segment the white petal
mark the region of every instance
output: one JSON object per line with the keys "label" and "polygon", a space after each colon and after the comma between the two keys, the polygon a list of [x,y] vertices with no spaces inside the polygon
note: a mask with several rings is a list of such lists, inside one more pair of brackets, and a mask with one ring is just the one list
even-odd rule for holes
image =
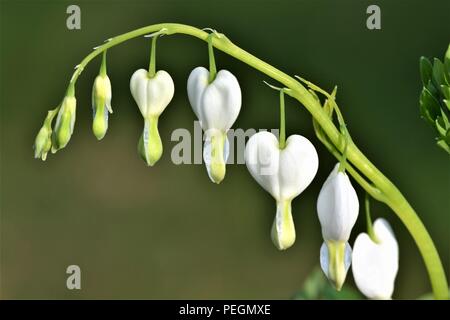
{"label": "white petal", "polygon": [[342,241],[348,241],[352,229],[356,221],[359,210],[359,202],[356,192],[352,186],[348,176],[342,172],[338,172],[339,162],[333,170],[325,182],[319,194],[317,205],[317,210],[322,229],[322,233],[325,240]]}
{"label": "white petal", "polygon": [[286,141],[286,148],[280,151],[279,175],[280,193],[281,198],[286,199],[291,199],[297,196],[307,188],[314,178],[318,169],[318,156],[315,148],[311,142],[306,138],[300,135],[290,135]]}
{"label": "white petal", "polygon": [[305,190],[307,186],[311,183],[318,169],[318,155],[312,143],[306,138],[299,135],[293,135],[288,138],[284,149],[280,151],[278,140],[272,133],[266,132],[259,132],[251,137],[246,145],[245,156],[247,168],[256,181],[277,200],[292,199]]}
{"label": "white petal", "polygon": [[206,68],[202,67],[196,67],[190,74],[188,78],[187,86],[188,98],[191,106],[197,118],[201,121],[200,117],[201,101],[202,96],[204,91],[210,82],[208,82],[209,76],[209,72]]}
{"label": "white petal", "polygon": [[214,128],[225,132],[228,131],[236,120],[239,114],[241,106],[241,92],[239,84],[235,76],[226,70],[222,70],[217,73],[215,80],[209,85],[205,89],[201,100],[200,119],[203,122],[206,129]]}
{"label": "white petal", "polygon": [[394,289],[394,284],[398,269],[398,245],[391,228],[386,220],[380,218],[375,221],[373,225],[373,230],[376,237],[379,242],[375,243],[366,233],[361,233],[357,238],[354,245],[353,253],[352,270],[356,285],[361,292],[369,298],[374,299],[390,299]]}
{"label": "white petal", "polygon": [[130,90],[144,118],[153,117],[158,117],[164,110],[170,102],[174,94],[174,84],[172,79],[166,71],[162,70],[158,71],[153,78],[149,78],[147,70],[139,69],[132,76],[130,82]]}
{"label": "white petal", "polygon": [[197,67],[191,73],[188,79],[188,83],[187,87],[189,100],[193,110],[200,122],[203,130],[216,129],[226,133],[236,120],[241,108],[241,92],[239,84],[235,76],[227,70],[220,70],[217,74],[213,82],[209,84],[209,71],[202,67]]}
{"label": "white petal", "polygon": [[279,158],[280,158],[278,145],[279,145],[277,138],[271,132],[259,132],[250,137],[250,138],[246,145],[245,152],[245,159],[246,165],[250,173],[257,182],[262,187],[273,196],[276,200],[280,200],[280,191],[278,175],[279,165]]}
{"label": "white petal", "polygon": [[147,110],[147,89],[148,71],[143,69],[138,69],[140,70],[135,71],[132,76],[130,80],[130,90],[134,99],[140,110],[142,115],[145,117]]}

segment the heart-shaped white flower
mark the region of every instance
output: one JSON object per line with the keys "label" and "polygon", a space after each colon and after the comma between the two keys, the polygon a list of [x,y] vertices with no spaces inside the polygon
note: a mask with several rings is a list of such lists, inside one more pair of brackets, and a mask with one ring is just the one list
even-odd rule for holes
{"label": "heart-shaped white flower", "polygon": [[163,149],[162,143],[157,126],[159,117],[170,102],[174,94],[174,84],[172,79],[166,71],[161,70],[157,72],[153,77],[149,77],[148,71],[143,69],[138,69],[132,76],[130,82],[130,88],[132,95],[136,102],[144,119],[144,130],[139,142],[138,148],[141,155],[148,165],[152,166],[160,159]]}
{"label": "heart-shaped white flower", "polygon": [[311,142],[303,136],[297,135],[290,136],[286,141],[286,145],[284,149],[280,149],[278,139],[272,133],[266,132],[259,132],[251,137],[246,145],[245,154],[245,159],[248,170],[257,182],[268,192],[273,196],[277,203],[277,210],[272,229],[272,239],[276,247],[281,250],[289,248],[295,241],[295,229],[291,212],[291,201],[308,187],[315,176],[318,168],[318,156],[315,148]]}
{"label": "heart-shaped white flower", "polygon": [[139,69],[133,73],[130,82],[130,90],[144,118],[155,117],[159,117],[172,99],[174,94],[174,84],[170,75],[165,70],[159,70],[154,76],[150,78],[146,69]]}
{"label": "heart-shaped white flower", "polygon": [[317,210],[322,230],[322,234],[325,241],[320,250],[320,258],[321,266],[324,272],[337,289],[340,290],[345,280],[346,276],[351,260],[351,248],[347,241],[358,216],[359,208],[359,201],[355,190],[351,184],[350,180],[346,173],[339,171],[340,163],[337,163],[322,187],[317,202]]}
{"label": "heart-shaped white flower", "polygon": [[366,233],[361,233],[356,239],[354,245],[352,261],[352,270],[355,282],[359,290],[366,296],[371,299],[391,299],[394,288],[394,284],[398,269],[398,245],[392,230],[389,224],[385,219],[379,218],[373,223],[373,230],[376,242]]}
{"label": "heart-shaped white flower", "polygon": [[209,84],[209,71],[203,67],[198,67],[193,70],[189,76],[187,85],[188,97],[193,110],[200,122],[201,127],[205,132],[204,159],[210,179],[216,183],[220,183],[224,178],[226,169],[225,167],[227,156],[226,145],[228,144],[227,137],[227,133],[236,120],[239,114],[241,106],[241,92],[239,84],[235,76],[227,70],[220,70],[213,81]]}

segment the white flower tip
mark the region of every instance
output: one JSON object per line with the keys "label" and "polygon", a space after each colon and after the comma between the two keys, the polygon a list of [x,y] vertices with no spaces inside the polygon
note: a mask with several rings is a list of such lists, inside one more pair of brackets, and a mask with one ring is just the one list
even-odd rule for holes
{"label": "white flower tip", "polygon": [[277,249],[281,250],[285,250],[291,247],[295,242],[296,237],[296,233],[291,211],[291,201],[285,200],[277,203],[277,210],[275,218],[272,226],[271,235],[272,240]]}
{"label": "white flower tip", "polygon": [[163,152],[163,147],[162,143],[157,126],[158,118],[150,118],[145,120],[144,129],[138,144],[138,151],[143,160],[146,162],[147,166],[154,166],[161,157]]}
{"label": "white flower tip", "polygon": [[345,281],[347,273],[351,263],[352,255],[352,251],[350,245],[346,242],[337,242],[325,241],[322,245],[320,249],[320,264],[322,269],[324,273],[337,290],[340,291]]}
{"label": "white flower tip", "polygon": [[215,132],[217,133],[212,135],[206,134],[206,137],[203,150],[203,157],[209,178],[213,183],[220,184],[223,180],[225,176],[226,172],[226,163],[228,159],[230,146],[229,145],[229,141],[226,134],[219,133]]}

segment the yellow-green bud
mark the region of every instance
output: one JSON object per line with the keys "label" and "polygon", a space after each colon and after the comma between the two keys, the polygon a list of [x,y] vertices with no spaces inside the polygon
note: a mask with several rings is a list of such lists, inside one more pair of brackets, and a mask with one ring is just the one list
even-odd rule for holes
{"label": "yellow-green bud", "polygon": [[47,154],[50,151],[51,147],[51,135],[52,131],[44,124],[39,131],[36,137],[35,142],[35,158],[40,158],[44,161],[46,160]]}
{"label": "yellow-green bud", "polygon": [[52,152],[56,152],[57,150],[65,147],[69,141],[73,132],[76,114],[76,98],[73,96],[66,96],[63,101],[57,117],[55,126],[55,130],[53,134],[53,144]]}
{"label": "yellow-green bud", "polygon": [[35,154],[34,153],[35,158],[40,158],[45,162],[47,155],[51,148],[52,144],[51,138],[52,132],[51,124],[57,112],[58,108],[55,109],[48,111],[46,118],[43,125],[40,129],[36,137],[34,146]]}
{"label": "yellow-green bud", "polygon": [[104,137],[108,128],[108,114],[112,113],[111,104],[112,93],[110,80],[107,75],[98,75],[94,82],[92,93],[93,122],[92,127],[93,132],[99,141]]}

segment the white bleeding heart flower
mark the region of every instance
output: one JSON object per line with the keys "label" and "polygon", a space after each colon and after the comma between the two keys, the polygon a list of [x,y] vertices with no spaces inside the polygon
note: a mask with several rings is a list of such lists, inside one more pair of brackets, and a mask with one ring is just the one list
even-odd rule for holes
{"label": "white bleeding heart flower", "polygon": [[280,250],[286,249],[293,245],[296,235],[291,210],[291,201],[306,189],[316,175],[318,167],[318,156],[315,148],[311,142],[303,136],[297,135],[291,135],[286,141],[286,145],[284,149],[279,149],[279,142],[274,134],[267,132],[259,132],[252,136],[247,143],[245,151],[245,159],[248,170],[253,177],[265,190],[271,194],[276,201],[277,210],[271,233],[274,244]]}
{"label": "white bleeding heart flower", "polygon": [[209,83],[209,71],[203,67],[197,67],[190,73],[187,84],[188,97],[193,110],[200,122],[201,127],[205,132],[205,139],[203,155],[208,174],[211,180],[215,183],[219,183],[224,179],[226,170],[226,163],[228,156],[228,144],[227,133],[236,120],[239,114],[241,106],[241,90],[238,82],[235,76],[227,70],[220,70],[213,81]]}
{"label": "white bleeding heart flower", "polygon": [[322,187],[318,197],[317,206],[317,210],[322,230],[322,234],[325,241],[320,250],[320,260],[322,269],[329,279],[339,291],[345,280],[347,272],[351,262],[351,248],[348,242],[351,231],[357,219],[359,210],[359,201],[355,190],[351,184],[349,177],[345,172],[339,171],[340,163],[337,163]]}
{"label": "white bleeding heart flower", "polygon": [[140,139],[138,148],[141,155],[148,165],[152,166],[159,160],[162,154],[163,148],[160,136],[158,130],[158,121],[159,117],[173,98],[174,92],[174,84],[170,75],[165,71],[161,70],[157,72],[153,77],[149,77],[148,71],[143,69],[138,69],[132,76],[130,82],[130,88],[132,95],[136,102],[144,119],[144,128],[143,133]]}
{"label": "white bleeding heart flower", "polygon": [[352,261],[352,270],[355,282],[359,290],[367,297],[371,299],[390,299],[394,290],[394,284],[398,269],[398,244],[389,223],[385,219],[379,218],[373,223],[373,231],[376,242],[367,233],[361,233],[356,239],[354,245]]}

